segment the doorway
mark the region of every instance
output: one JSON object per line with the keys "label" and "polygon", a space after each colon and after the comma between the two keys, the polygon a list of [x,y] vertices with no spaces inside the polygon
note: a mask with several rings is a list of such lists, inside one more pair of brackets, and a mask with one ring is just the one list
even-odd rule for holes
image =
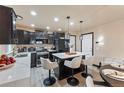
{"label": "doorway", "polygon": [[87,33],[80,35],[82,36],[81,45],[81,50],[83,54],[84,56],[85,54],[85,59],[86,59],[94,55],[94,33],[92,32],[88,33]]}

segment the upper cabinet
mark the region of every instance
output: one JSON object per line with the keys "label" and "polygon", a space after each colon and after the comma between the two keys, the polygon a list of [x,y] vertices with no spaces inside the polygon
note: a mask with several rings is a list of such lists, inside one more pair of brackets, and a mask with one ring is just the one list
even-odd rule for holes
{"label": "upper cabinet", "polygon": [[54,39],[60,39],[65,38],[65,33],[54,32],[53,35],[54,35]]}
{"label": "upper cabinet", "polygon": [[16,15],[13,9],[8,7],[2,6],[0,6],[0,44],[14,44],[15,42],[15,38],[16,24]]}
{"label": "upper cabinet", "polygon": [[35,33],[33,32],[31,32],[23,30],[17,29],[16,32],[15,36],[16,38],[16,44],[29,44],[33,41],[35,40]]}

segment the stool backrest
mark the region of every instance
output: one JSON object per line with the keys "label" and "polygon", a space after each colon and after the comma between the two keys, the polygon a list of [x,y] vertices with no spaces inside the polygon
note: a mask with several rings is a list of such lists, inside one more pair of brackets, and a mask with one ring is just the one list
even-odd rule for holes
{"label": "stool backrest", "polygon": [[49,70],[50,68],[50,66],[49,59],[46,59],[41,57],[40,59],[41,59],[43,66],[43,68]]}
{"label": "stool backrest", "polygon": [[86,65],[92,65],[94,62],[94,58],[96,57],[92,56],[87,59],[83,60],[83,64]]}
{"label": "stool backrest", "polygon": [[80,57],[76,57],[71,60],[73,61],[69,63],[71,63],[71,67],[74,68],[79,68],[81,64],[82,56],[78,56]]}

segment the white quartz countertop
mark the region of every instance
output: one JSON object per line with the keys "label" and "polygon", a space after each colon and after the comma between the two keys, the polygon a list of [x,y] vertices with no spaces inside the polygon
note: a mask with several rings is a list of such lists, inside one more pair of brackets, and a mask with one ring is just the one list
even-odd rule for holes
{"label": "white quartz countertop", "polygon": [[4,70],[0,70],[0,85],[5,83],[12,82],[17,80],[24,79],[30,77],[30,71],[31,57],[31,53],[27,53],[29,52],[23,54],[29,54],[25,57],[19,57],[15,58],[16,60],[16,62],[14,66]]}
{"label": "white quartz countertop", "polygon": [[48,52],[56,52],[58,50],[55,50],[49,49]]}
{"label": "white quartz countertop", "polygon": [[76,52],[78,51],[74,52],[77,54],[74,54],[70,55],[63,52],[64,53],[53,53],[52,55],[61,59],[66,59],[75,57],[83,55],[83,53],[81,52]]}

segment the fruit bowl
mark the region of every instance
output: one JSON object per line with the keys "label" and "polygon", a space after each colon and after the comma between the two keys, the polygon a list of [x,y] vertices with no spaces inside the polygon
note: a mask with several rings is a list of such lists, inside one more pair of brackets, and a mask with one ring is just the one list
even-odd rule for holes
{"label": "fruit bowl", "polygon": [[13,66],[14,66],[15,62],[15,59],[13,57],[9,57],[6,55],[1,55],[0,58],[0,70],[9,68]]}
{"label": "fruit bowl", "polygon": [[2,67],[0,64],[0,70],[6,69],[11,67],[14,66],[15,63],[14,63],[7,65],[3,64]]}

